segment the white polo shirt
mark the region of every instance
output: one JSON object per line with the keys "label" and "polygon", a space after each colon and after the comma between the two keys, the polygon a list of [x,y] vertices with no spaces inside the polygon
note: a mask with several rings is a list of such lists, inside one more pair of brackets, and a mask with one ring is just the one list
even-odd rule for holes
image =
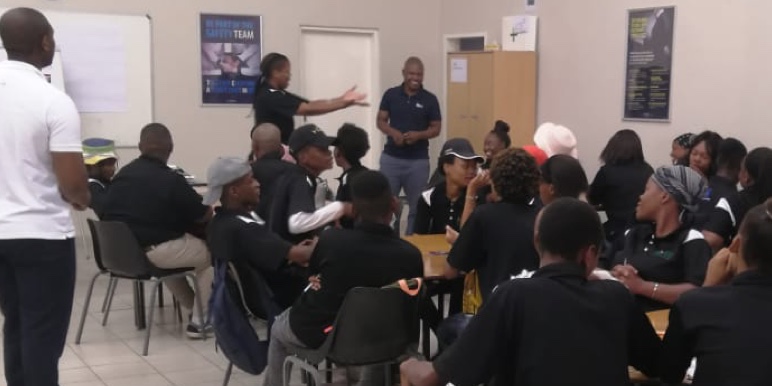
{"label": "white polo shirt", "polygon": [[61,196],[53,170],[51,152],[82,152],[79,114],[73,102],[67,95],[48,83],[41,71],[26,63],[8,60],[0,63],[0,239],[38,239],[59,240],[75,236],[68,205]]}

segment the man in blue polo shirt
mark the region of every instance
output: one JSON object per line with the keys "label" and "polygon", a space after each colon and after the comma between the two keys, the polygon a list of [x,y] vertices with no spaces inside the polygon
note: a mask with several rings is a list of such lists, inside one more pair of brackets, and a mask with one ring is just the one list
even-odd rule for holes
{"label": "man in blue polo shirt", "polygon": [[439,103],[435,95],[425,90],[422,85],[424,69],[423,64],[418,57],[409,57],[402,70],[404,81],[401,85],[391,88],[384,93],[380,106],[376,125],[388,137],[380,162],[381,172],[388,178],[393,194],[398,196],[403,187],[410,207],[408,217],[407,234],[412,234],[418,199],[428,180],[430,167],[428,149],[430,139],[439,136],[441,125],[441,116]]}

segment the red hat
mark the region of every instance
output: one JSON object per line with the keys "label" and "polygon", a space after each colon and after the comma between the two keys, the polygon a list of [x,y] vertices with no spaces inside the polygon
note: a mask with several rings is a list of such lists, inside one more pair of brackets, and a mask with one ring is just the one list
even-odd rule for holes
{"label": "red hat", "polygon": [[544,150],[534,145],[527,145],[523,147],[523,151],[524,150],[528,153],[536,160],[537,166],[540,166],[546,162],[549,158]]}

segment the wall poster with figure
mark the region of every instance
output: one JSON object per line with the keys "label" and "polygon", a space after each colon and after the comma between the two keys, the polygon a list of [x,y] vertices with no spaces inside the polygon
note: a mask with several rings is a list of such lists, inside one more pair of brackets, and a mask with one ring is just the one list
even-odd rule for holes
{"label": "wall poster with figure", "polygon": [[624,111],[624,120],[651,120],[666,121],[670,119],[670,104],[674,24],[675,16],[675,7],[661,7],[655,8],[629,10],[627,38],[626,79]]}
{"label": "wall poster with figure", "polygon": [[202,100],[203,104],[251,104],[256,81],[260,75],[260,63],[262,56],[262,41],[261,16],[222,15],[216,14],[200,14],[201,47],[201,66]]}

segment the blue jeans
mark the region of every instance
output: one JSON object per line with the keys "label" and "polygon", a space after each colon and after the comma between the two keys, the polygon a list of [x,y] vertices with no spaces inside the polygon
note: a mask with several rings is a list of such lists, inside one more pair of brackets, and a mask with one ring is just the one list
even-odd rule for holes
{"label": "blue jeans", "polygon": [[409,210],[406,234],[411,235],[413,231],[414,222],[416,214],[418,201],[423,190],[425,190],[429,176],[430,165],[428,159],[403,159],[394,157],[383,153],[380,159],[380,171],[387,177],[394,195],[398,197],[403,188],[409,205]]}
{"label": "blue jeans", "polygon": [[0,308],[5,318],[3,329],[4,337],[4,355],[5,375],[8,386],[58,386],[58,361],[63,352],[72,309],[75,279],[75,252],[73,239],[55,240],[20,239],[16,240],[0,240]]}

